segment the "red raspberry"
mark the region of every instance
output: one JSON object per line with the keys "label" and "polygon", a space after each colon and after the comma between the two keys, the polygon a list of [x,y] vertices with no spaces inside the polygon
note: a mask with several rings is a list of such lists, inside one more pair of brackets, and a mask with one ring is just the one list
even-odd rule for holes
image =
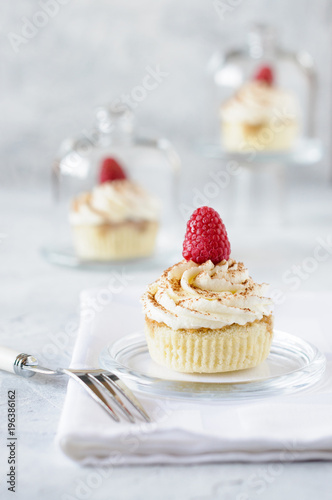
{"label": "red raspberry", "polygon": [[274,76],[272,68],[268,66],[261,66],[256,73],[254,77],[255,80],[264,82],[269,85],[272,85],[274,81]]}
{"label": "red raspberry", "polygon": [[226,229],[220,216],[214,209],[205,206],[199,208],[194,211],[188,222],[183,247],[183,256],[187,261],[191,260],[198,264],[211,260],[215,265],[221,262],[223,259],[228,260],[230,255],[230,245],[227,234]]}
{"label": "red raspberry", "polygon": [[114,159],[109,157],[104,159],[102,163],[99,175],[99,179],[100,183],[104,183],[104,182],[117,180],[126,179],[127,177],[123,169],[118,162]]}

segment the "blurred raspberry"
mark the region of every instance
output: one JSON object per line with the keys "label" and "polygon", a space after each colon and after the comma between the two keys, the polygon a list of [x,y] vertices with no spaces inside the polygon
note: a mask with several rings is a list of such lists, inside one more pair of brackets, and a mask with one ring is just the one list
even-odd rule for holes
{"label": "blurred raspberry", "polygon": [[271,86],[274,82],[274,76],[272,68],[268,66],[263,66],[259,68],[254,77],[255,80],[261,81],[266,83]]}
{"label": "blurred raspberry", "polygon": [[126,179],[127,177],[123,169],[118,162],[114,159],[109,157],[104,159],[102,163],[100,171],[99,178],[100,183],[117,180]]}

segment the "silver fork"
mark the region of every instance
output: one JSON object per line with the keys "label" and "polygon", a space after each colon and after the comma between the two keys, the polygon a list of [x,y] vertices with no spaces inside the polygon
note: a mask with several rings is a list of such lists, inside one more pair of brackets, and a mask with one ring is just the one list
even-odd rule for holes
{"label": "silver fork", "polygon": [[0,347],[0,369],[25,377],[30,377],[36,374],[49,375],[61,375],[65,374],[77,381],[88,393],[111,417],[115,422],[120,422],[119,414],[132,423],[138,421],[140,416],[145,422],[151,422],[150,418],[142,406],[126,385],[113,373],[105,370],[99,369],[88,370],[66,369],[61,368],[54,370],[39,366],[38,361],[35,357],[24,353],[19,353],[11,349],[4,347]]}

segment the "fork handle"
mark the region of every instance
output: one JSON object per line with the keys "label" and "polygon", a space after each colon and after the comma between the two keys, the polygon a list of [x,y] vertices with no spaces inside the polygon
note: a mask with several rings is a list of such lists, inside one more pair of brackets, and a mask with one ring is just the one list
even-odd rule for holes
{"label": "fork handle", "polygon": [[34,375],[33,371],[24,370],[24,366],[38,365],[37,359],[32,356],[21,352],[16,350],[11,349],[7,347],[0,346],[0,369],[8,372],[27,377]]}

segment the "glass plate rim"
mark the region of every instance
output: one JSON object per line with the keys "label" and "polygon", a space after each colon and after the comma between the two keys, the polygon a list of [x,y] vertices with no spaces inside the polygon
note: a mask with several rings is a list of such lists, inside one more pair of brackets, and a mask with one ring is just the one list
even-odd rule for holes
{"label": "glass plate rim", "polygon": [[[278,330],[274,330],[275,337],[287,339],[292,343],[296,342],[304,346],[307,359],[306,364],[291,371],[286,374],[276,375],[259,380],[238,382],[205,382],[169,380],[150,376],[130,369],[121,363],[111,354],[111,350],[130,340],[135,340],[147,345],[143,332],[129,334],[107,345],[100,354],[100,362],[103,367],[111,370],[118,376],[131,383],[134,389],[147,394],[155,394],[161,397],[165,397],[198,400],[210,399],[211,394],[222,394],[218,401],[222,399],[227,400],[249,399],[255,397],[292,393],[307,389],[315,384],[321,377],[325,371],[326,363],[325,355],[313,344],[297,336]],[[191,393],[167,389],[167,385],[176,386],[177,382],[184,386],[189,388],[199,384],[205,386],[204,391]],[[287,381],[293,376],[301,373],[305,375],[299,386],[288,386]],[[266,390],[270,381],[276,381],[280,384],[272,389]],[[226,395],[221,391],[216,391],[217,387],[228,388]],[[234,390],[230,399],[229,388]],[[307,349],[312,356],[308,358]]]}
{"label": "glass plate rim", "polygon": [[126,265],[129,268],[143,270],[143,271],[153,269],[162,266],[166,262],[172,262],[172,259],[176,253],[172,248],[162,253],[157,250],[150,256],[110,261],[80,261],[75,254],[74,247],[70,244],[58,247],[54,247],[50,245],[40,247],[40,253],[44,260],[49,264],[57,267],[78,270],[101,272],[116,270]]}
{"label": "glass plate rim", "polygon": [[[288,151],[255,151],[255,157],[251,160],[247,160],[246,157],[250,156],[251,152],[229,152],[223,149],[219,141],[217,140],[202,139],[197,145],[198,151],[205,157],[234,160],[248,162],[253,164],[258,163],[263,163],[269,161],[278,161],[285,162],[291,165],[315,165],[322,159],[323,153],[323,145],[321,139],[317,137],[312,138],[306,136],[301,138],[294,148]],[[310,157],[310,155],[304,154],[309,152],[312,154],[314,153],[314,157]]]}

